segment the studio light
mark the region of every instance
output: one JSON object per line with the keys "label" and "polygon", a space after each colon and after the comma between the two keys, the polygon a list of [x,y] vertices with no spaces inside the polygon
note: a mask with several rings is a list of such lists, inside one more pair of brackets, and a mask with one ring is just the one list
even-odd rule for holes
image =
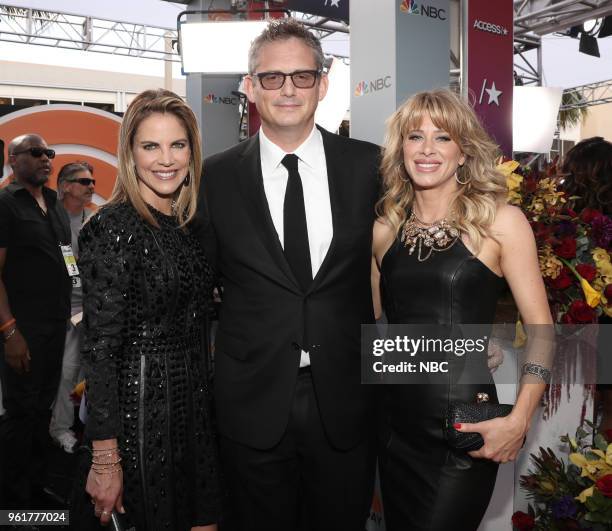
{"label": "studio light", "polygon": [[580,52],[591,56],[600,57],[599,47],[598,45],[597,38],[584,32],[580,36],[579,50]]}
{"label": "studio light", "polygon": [[612,35],[612,16],[606,16],[603,21],[599,31],[598,38],[604,38],[609,36]]}
{"label": "studio light", "polygon": [[261,33],[268,24],[266,20],[230,21],[179,22],[179,41],[183,73],[200,73],[225,75],[234,74],[245,74],[248,70],[248,50],[252,41]]}

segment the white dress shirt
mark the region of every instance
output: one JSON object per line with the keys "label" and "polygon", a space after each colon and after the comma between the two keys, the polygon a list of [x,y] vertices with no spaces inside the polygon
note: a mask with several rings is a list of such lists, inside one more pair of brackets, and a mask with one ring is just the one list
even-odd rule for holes
{"label": "white dress shirt", "polygon": [[[312,272],[314,279],[329,249],[333,235],[333,228],[326,160],[321,133],[315,126],[306,140],[293,152],[298,158],[298,169],[302,181]],[[259,137],[262,174],[265,193],[272,220],[281,244],[284,248],[283,207],[289,171],[280,163],[287,153],[266,137],[263,128],[259,128]],[[300,367],[310,365],[309,353],[302,351],[300,363]]]}

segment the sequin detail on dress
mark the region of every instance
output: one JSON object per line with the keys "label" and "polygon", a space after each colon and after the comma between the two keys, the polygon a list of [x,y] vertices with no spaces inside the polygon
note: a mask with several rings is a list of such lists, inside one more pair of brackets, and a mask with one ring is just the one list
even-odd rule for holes
{"label": "sequin detail on dress", "polygon": [[124,503],[130,523],[140,530],[187,530],[194,526],[216,522],[219,513],[218,499],[217,458],[208,405],[208,390],[205,357],[208,342],[207,325],[212,279],[212,273],[199,244],[190,233],[179,228],[176,219],[152,210],[160,229],[147,225],[129,204],[106,206],[88,222],[81,232],[79,267],[82,273],[84,292],[84,340],[82,354],[87,383],[88,403],[87,438],[92,440],[118,437],[124,468]]}

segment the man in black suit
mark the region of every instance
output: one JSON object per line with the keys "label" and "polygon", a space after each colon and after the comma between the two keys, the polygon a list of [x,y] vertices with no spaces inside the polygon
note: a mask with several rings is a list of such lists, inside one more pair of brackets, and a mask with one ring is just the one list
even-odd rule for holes
{"label": "man in black suit", "polygon": [[300,24],[289,19],[271,24],[251,46],[245,90],[261,116],[262,126],[257,136],[205,160],[201,213],[207,224],[204,240],[210,259],[222,278],[224,293],[216,344],[215,396],[222,457],[230,493],[232,528],[238,531],[266,530],[363,531],[372,494],[375,458],[372,437],[372,401],[369,387],[360,385],[360,324],[374,322],[370,285],[371,237],[378,186],[378,146],[338,136],[314,126],[314,114],[319,101],[325,96],[329,81],[323,72],[323,55],[319,41]]}

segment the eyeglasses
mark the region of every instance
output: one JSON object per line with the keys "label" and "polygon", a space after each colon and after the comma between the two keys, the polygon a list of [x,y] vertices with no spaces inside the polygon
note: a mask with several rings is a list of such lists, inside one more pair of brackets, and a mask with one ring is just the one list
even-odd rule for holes
{"label": "eyeglasses", "polygon": [[74,183],[78,183],[84,186],[89,186],[93,184],[95,187],[96,180],[92,178],[77,178],[75,179],[66,179],[65,182]]}
{"label": "eyeglasses", "polygon": [[47,158],[51,159],[55,158],[56,153],[53,149],[38,147],[31,147],[31,148],[20,151],[13,152],[13,155],[17,155],[25,153],[30,153],[31,156],[35,158],[40,158],[43,154],[47,156]]}
{"label": "eyeglasses", "polygon": [[287,77],[290,77],[294,86],[301,89],[309,89],[314,87],[317,79],[321,75],[321,70],[300,70],[288,74],[281,72],[265,72],[254,74],[258,79],[263,89],[270,90],[277,90],[283,87],[284,84]]}

